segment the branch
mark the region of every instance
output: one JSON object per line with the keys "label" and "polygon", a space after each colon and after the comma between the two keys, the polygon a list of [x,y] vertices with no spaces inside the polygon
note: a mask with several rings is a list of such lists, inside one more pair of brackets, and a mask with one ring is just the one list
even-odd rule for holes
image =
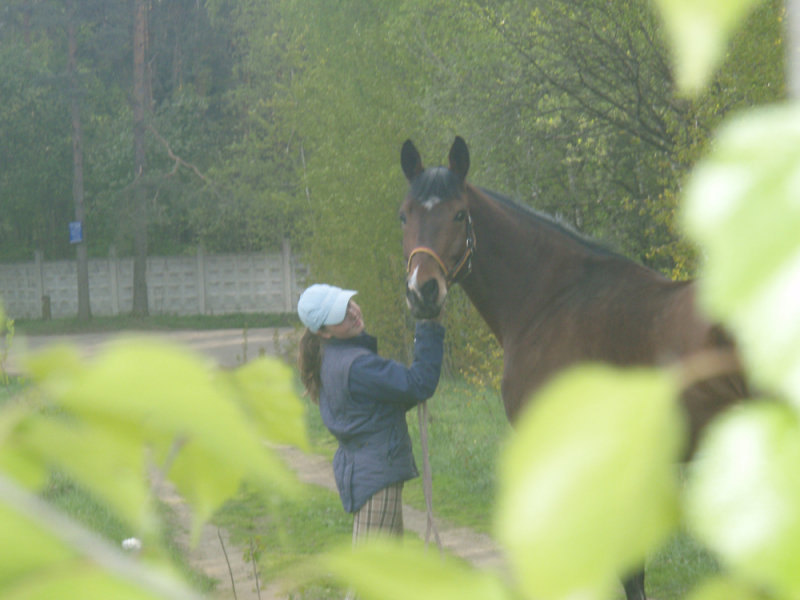
{"label": "branch", "polygon": [[183,166],[193,171],[202,181],[208,185],[217,197],[221,197],[217,190],[213,182],[209,179],[193,164],[186,161],[174,153],[166,139],[149,123],[146,129],[151,132],[162,145],[165,149],[168,155],[174,162],[173,168],[169,175],[170,177],[176,173],[179,166]]}

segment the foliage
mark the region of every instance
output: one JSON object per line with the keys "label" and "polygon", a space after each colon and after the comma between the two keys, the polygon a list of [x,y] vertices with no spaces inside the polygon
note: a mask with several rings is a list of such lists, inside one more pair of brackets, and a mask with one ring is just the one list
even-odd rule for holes
{"label": "foliage", "polygon": [[[163,472],[194,508],[194,532],[246,479],[269,496],[299,493],[299,487],[280,460],[264,445],[264,440],[306,446],[302,409],[294,394],[291,371],[278,361],[260,358],[233,372],[211,371],[206,361],[171,346],[131,338],[104,349],[92,365],[83,364],[70,346],[53,347],[29,358],[27,365],[30,383],[21,395],[3,405],[0,415],[3,435],[0,439],[0,509],[5,539],[1,582],[4,597],[16,594],[65,595],[72,585],[85,597],[178,598],[192,595],[174,575],[164,575],[165,555],[147,477],[153,468]],[[40,488],[52,468],[65,473],[110,509],[132,534],[144,541],[143,562],[135,562],[33,496],[31,491]]]}
{"label": "foliage", "polygon": [[[35,248],[53,253],[66,250],[66,226],[70,213],[70,183],[61,175],[71,169],[68,118],[59,119],[58,111],[67,116],[68,110],[62,94],[53,88],[51,71],[59,58],[51,40],[35,38],[25,42],[22,37],[16,38],[4,29],[0,51],[0,94],[3,98],[0,119],[2,138],[0,145],[0,162],[4,166],[0,172],[0,255],[12,258],[29,257]],[[64,223],[63,229],[55,227],[57,223]]]}
{"label": "foliage", "polygon": [[753,110],[729,122],[719,133],[715,150],[696,171],[688,188],[687,225],[695,237],[702,241],[707,254],[705,273],[701,281],[704,303],[709,311],[734,327],[742,346],[742,352],[757,385],[780,393],[799,406],[800,362],[800,316],[796,309],[798,267],[797,232],[800,220],[795,183],[800,162],[800,107],[790,104]]}

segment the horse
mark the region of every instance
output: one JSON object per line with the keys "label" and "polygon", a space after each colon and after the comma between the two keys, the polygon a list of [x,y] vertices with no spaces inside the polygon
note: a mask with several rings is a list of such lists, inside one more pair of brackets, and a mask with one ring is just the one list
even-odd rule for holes
{"label": "horse", "polygon": [[[401,146],[401,167],[410,185],[398,213],[403,227],[403,252],[407,267],[406,301],[414,318],[438,317],[450,288],[459,283],[503,349],[502,401],[511,426],[533,394],[558,372],[577,363],[589,361],[625,366],[661,366],[705,352],[719,352],[732,358],[729,371],[695,383],[685,389],[682,399],[688,419],[689,436],[687,458],[693,453],[700,432],[716,414],[748,395],[731,337],[720,326],[711,322],[698,307],[697,288],[693,281],[675,281],[571,230],[552,218],[497,193],[466,182],[470,159],[466,142],[457,135],[449,152],[449,167],[424,168],[418,151],[410,139]],[[628,600],[645,600],[643,569],[623,581]]]}

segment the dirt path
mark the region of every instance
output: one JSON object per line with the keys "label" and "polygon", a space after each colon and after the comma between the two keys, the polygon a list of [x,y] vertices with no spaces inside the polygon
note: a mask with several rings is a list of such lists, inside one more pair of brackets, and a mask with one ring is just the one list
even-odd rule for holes
{"label": "dirt path", "polygon": [[[190,512],[180,497],[166,484],[158,486],[160,498],[173,508],[183,533],[178,542],[187,549],[190,563],[193,567],[219,582],[215,591],[210,597],[216,600],[287,600],[278,585],[267,585],[265,589],[257,589],[252,564],[243,561],[244,549],[231,543],[226,532],[208,524],[203,528],[199,542],[194,549],[189,548]],[[470,562],[478,568],[502,568],[503,562],[500,552],[490,537],[463,527],[456,527],[437,519],[436,524],[443,547],[449,552]],[[336,490],[330,463],[325,457],[306,454],[292,447],[279,447],[278,451],[284,459],[296,472],[300,481],[309,484]],[[404,504],[404,524],[407,531],[414,531],[424,540],[427,524],[426,513]]]}

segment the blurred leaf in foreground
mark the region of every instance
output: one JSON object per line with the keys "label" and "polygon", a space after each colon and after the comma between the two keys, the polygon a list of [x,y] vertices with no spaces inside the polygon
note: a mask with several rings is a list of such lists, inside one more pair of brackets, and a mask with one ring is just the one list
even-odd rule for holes
{"label": "blurred leaf in foreground", "polygon": [[685,222],[690,233],[706,252],[705,266],[699,282],[702,302],[713,316],[726,324],[735,335],[748,371],[756,385],[788,395],[800,409],[800,233],[800,105],[770,107],[750,112],[732,121],[720,131],[713,152],[697,167],[688,184]]}
{"label": "blurred leaf in foreground", "polygon": [[496,530],[528,598],[608,598],[619,587],[619,578],[644,563],[646,555],[677,527],[679,513],[676,467],[683,445],[683,430],[675,381],[665,372],[646,369],[622,370],[606,366],[588,365],[562,374],[533,399],[531,406],[518,422],[516,433],[501,459],[498,510]]}
{"label": "blurred leaf in foreground", "polygon": [[377,538],[354,549],[347,547],[323,556],[321,566],[330,570],[341,583],[354,589],[360,598],[367,600],[406,600],[412,598],[418,600],[508,600],[514,598],[497,576],[487,571],[478,571],[450,558],[442,558],[432,550],[410,539],[404,539],[401,545],[398,541],[382,538]]}
{"label": "blurred leaf in foreground", "polygon": [[[32,420],[31,426],[17,431],[17,444],[52,465],[62,468],[109,502],[125,521],[147,532],[155,516],[145,509],[149,490],[147,454],[163,469],[195,510],[195,530],[228,498],[235,493],[243,479],[287,495],[299,491],[299,484],[278,456],[263,444],[269,440],[305,444],[301,404],[291,386],[291,371],[281,366],[270,367],[266,358],[244,367],[242,373],[220,375],[213,363],[182,348],[149,339],[122,338],[104,348],[94,360],[84,365],[69,348],[52,348],[29,358],[30,373],[54,408]],[[285,422],[286,433],[277,436],[278,422]]]}
{"label": "blurred leaf in foreground", "polygon": [[679,90],[685,93],[696,93],[702,89],[711,77],[715,68],[722,62],[730,35],[747,15],[761,0],[656,0],[656,4],[660,10],[672,51],[676,82]]}
{"label": "blurred leaf in foreground", "polygon": [[692,464],[686,497],[688,521],[696,535],[741,575],[779,593],[780,598],[800,598],[800,441],[800,424],[796,413],[783,404],[762,402],[741,407],[722,417],[711,426]]}

